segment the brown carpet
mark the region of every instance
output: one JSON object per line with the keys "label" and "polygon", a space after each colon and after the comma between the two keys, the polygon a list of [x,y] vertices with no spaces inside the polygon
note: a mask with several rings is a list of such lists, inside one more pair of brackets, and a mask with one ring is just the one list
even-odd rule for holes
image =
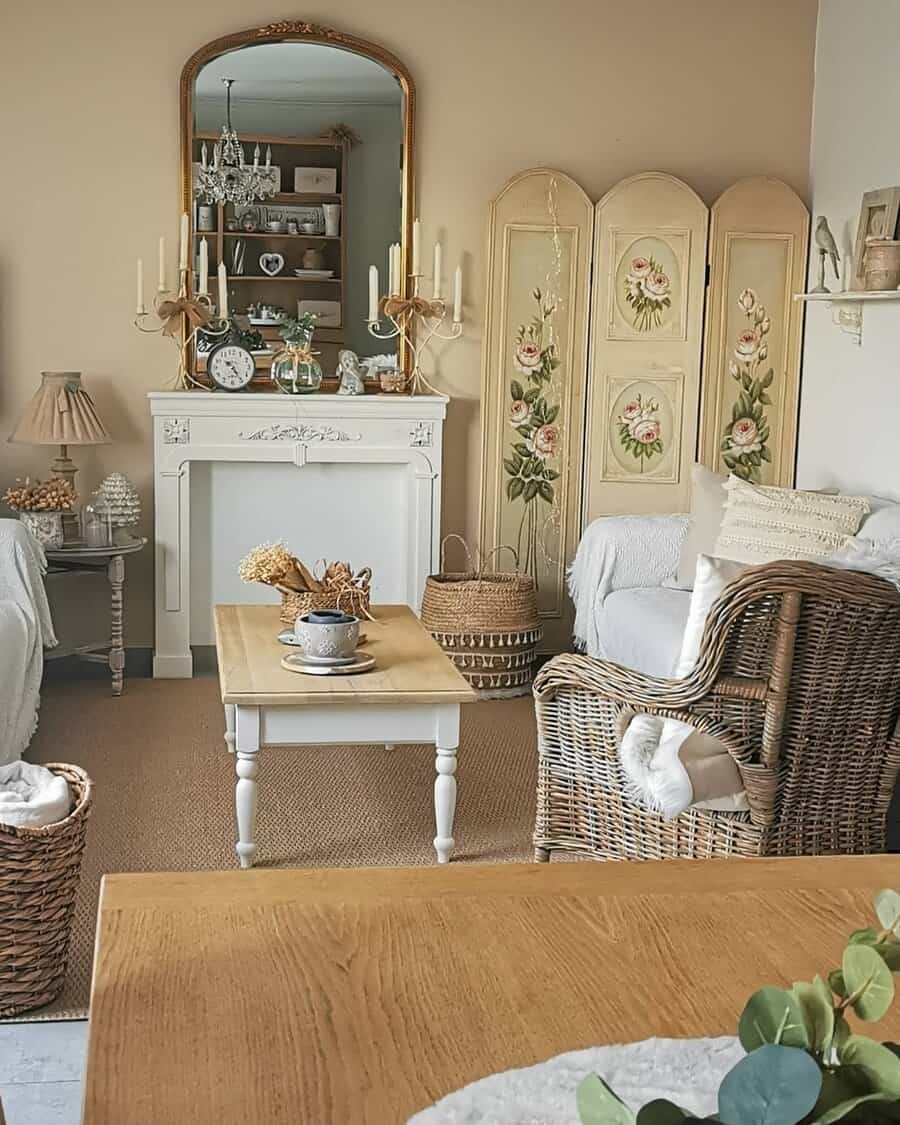
{"label": "brown carpet", "polygon": [[[223,741],[224,721],[215,678],[188,680],[130,680],[121,699],[111,698],[106,680],[45,684],[39,728],[27,757],[34,762],[67,761],[84,767],[96,785],[76,913],[66,988],[57,1001],[31,1018],[76,1018],[87,1014],[99,881],[108,872],[235,868],[234,768]],[[389,753],[380,747],[267,749],[261,754],[258,826],[258,866],[420,865],[433,863],[433,750],[402,745]],[[536,773],[533,701],[526,697],[464,706],[459,759],[455,862],[510,862],[530,859]]]}

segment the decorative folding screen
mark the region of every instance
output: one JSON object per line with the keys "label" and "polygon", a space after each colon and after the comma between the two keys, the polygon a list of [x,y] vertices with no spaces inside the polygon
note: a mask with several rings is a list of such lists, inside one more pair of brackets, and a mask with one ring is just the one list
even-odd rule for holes
{"label": "decorative folding screen", "polygon": [[571,605],[565,590],[565,571],[574,554],[580,530],[584,389],[587,354],[587,307],[590,273],[593,206],[578,184],[560,172],[538,167],[512,179],[491,204],[488,255],[488,285],[483,352],[481,545],[484,551],[503,543],[516,548],[522,569],[536,578],[545,647],[554,652],[569,646],[571,637]]}
{"label": "decorative folding screen", "polygon": [[712,209],[708,255],[710,280],[707,303],[700,438],[700,461],[719,472],[730,471],[757,483],[791,486],[794,477],[803,303],[791,299],[804,288],[809,234],[809,213],[800,198],[784,182],[766,177],[752,177],[738,181],[721,195]]}
{"label": "decorative folding screen", "polygon": [[707,206],[686,183],[664,173],[645,173],[625,179],[610,190],[596,206],[584,490],[584,522],[606,514],[684,511],[688,507],[689,467],[695,455],[703,318]]}

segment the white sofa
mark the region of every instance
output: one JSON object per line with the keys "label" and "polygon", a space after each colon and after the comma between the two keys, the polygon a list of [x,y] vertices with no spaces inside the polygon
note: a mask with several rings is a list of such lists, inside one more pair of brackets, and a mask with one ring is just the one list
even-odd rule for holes
{"label": "white sofa", "polygon": [[0,519],[0,766],[21,758],[30,741],[36,726],[43,664],[43,649],[57,644],[43,581],[47,563],[42,548],[20,521],[12,519]]}
{"label": "white sofa", "polygon": [[[672,584],[690,517],[685,515],[603,517],[586,527],[569,573],[569,589],[576,608],[575,641],[590,656],[606,659],[652,676],[670,677],[674,674],[690,605],[691,593]],[[872,496],[870,513],[864,520],[857,534],[857,539],[896,541],[900,538],[900,503]]]}

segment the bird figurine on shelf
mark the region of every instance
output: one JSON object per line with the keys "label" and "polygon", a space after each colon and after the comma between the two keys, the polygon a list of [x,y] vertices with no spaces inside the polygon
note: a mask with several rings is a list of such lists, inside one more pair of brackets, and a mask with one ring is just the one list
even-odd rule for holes
{"label": "bird figurine on shelf", "polygon": [[816,286],[810,292],[821,294],[832,292],[825,286],[825,260],[826,256],[830,258],[835,277],[839,278],[838,264],[840,257],[836,243],[825,216],[818,216],[816,223],[814,238],[819,258],[818,281]]}

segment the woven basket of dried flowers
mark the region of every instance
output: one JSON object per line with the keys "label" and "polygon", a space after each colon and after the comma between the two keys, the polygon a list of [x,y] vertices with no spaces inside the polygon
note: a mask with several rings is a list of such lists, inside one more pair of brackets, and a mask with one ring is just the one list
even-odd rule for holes
{"label": "woven basket of dried flowers", "polygon": [[[523,694],[530,690],[536,647],[542,635],[534,579],[517,571],[485,573],[485,566],[503,550],[509,550],[519,564],[515,551],[507,547],[497,548],[475,566],[468,544],[459,536],[449,534],[442,543],[441,572],[426,579],[421,615],[421,620],[470,684],[484,694]],[[449,539],[457,539],[465,548],[469,569],[464,572],[447,572],[444,568],[444,552]]]}
{"label": "woven basket of dried flowers", "polygon": [[66,780],[73,795],[73,810],[61,821],[40,828],[24,828],[0,824],[0,1018],[8,1018],[50,1003],[61,991],[65,978],[73,913],[88,820],[92,801],[92,784],[86,773],[76,766],[54,763],[45,767]]}
{"label": "woven basket of dried flowers", "polygon": [[283,624],[293,627],[297,617],[317,609],[340,609],[347,613],[362,617],[371,617],[370,602],[371,569],[366,567],[354,574],[347,562],[333,562],[325,565],[320,577],[316,576],[303,562],[291,554],[283,543],[266,543],[254,548],[240,563],[239,574],[244,582],[259,582],[273,587],[281,596],[280,618]]}

